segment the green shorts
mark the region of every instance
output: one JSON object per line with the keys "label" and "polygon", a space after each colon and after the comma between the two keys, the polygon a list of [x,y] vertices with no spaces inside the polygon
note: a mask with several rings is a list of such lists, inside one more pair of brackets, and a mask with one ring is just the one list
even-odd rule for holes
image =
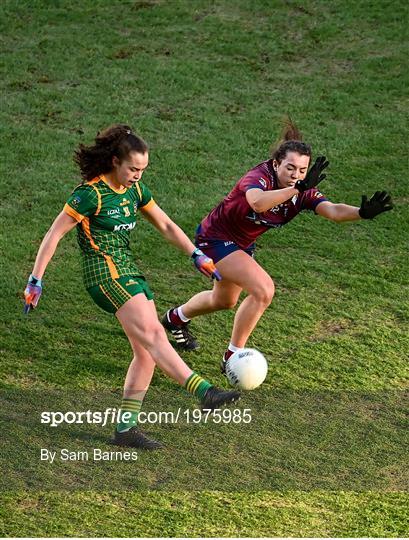
{"label": "green shorts", "polygon": [[97,285],[87,289],[94,302],[105,311],[110,313],[114,313],[131,298],[137,294],[144,293],[148,300],[152,300],[154,296],[145,279],[140,276],[122,276],[115,280],[107,280]]}

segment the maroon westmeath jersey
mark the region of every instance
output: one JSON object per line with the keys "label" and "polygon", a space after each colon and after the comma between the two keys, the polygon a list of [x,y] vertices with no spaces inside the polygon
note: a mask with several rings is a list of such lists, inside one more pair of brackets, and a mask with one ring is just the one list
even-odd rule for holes
{"label": "maroon westmeath jersey", "polygon": [[213,238],[234,242],[243,249],[249,246],[262,234],[271,228],[281,227],[290,221],[299,213],[304,210],[314,210],[319,203],[327,200],[316,188],[312,188],[265,212],[257,213],[249,206],[245,195],[247,190],[256,188],[268,191],[279,189],[277,185],[277,178],[272,166],[272,160],[266,160],[246,173],[236,184],[232,190],[201,222],[200,237]]}

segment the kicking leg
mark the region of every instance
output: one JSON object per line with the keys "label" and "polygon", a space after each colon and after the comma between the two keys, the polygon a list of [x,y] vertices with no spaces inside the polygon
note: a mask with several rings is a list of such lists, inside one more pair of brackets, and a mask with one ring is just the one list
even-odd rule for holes
{"label": "kicking leg", "polygon": [[162,371],[181,385],[200,400],[203,406],[210,408],[233,401],[239,397],[239,392],[225,392],[215,388],[208,382],[190,369],[169,343],[164,329],[158,319],[153,300],[149,300],[142,294],[138,294],[130,299],[117,311],[116,315],[122,326],[131,344],[139,344],[148,351],[154,361]]}

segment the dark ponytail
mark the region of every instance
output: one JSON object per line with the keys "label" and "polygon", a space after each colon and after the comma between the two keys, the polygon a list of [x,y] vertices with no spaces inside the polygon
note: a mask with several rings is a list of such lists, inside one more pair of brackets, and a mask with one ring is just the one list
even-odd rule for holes
{"label": "dark ponytail", "polygon": [[295,152],[304,155],[311,156],[312,152],[310,145],[302,141],[303,137],[302,134],[298,128],[288,115],[283,122],[283,127],[280,139],[272,148],[272,154],[271,158],[275,160],[279,163],[285,158],[288,152]]}
{"label": "dark ponytail", "polygon": [[121,163],[132,151],[144,154],[148,151],[148,146],[144,140],[132,132],[132,130],[128,125],[122,124],[115,124],[98,133],[95,139],[95,144],[87,146],[80,144],[74,155],[74,161],[79,167],[83,180],[88,181],[101,174],[110,172],[113,168],[112,159],[115,155]]}

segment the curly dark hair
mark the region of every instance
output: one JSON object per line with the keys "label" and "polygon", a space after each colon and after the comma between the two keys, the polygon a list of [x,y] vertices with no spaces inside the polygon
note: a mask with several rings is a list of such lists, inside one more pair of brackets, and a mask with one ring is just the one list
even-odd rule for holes
{"label": "curly dark hair", "polygon": [[148,147],[147,143],[133,132],[130,126],[123,124],[115,124],[98,133],[95,139],[95,144],[89,146],[80,144],[74,155],[74,161],[79,167],[83,181],[89,181],[101,174],[109,173],[113,168],[112,159],[115,155],[122,162],[133,151],[144,154],[148,151]]}
{"label": "curly dark hair", "polygon": [[272,149],[272,153],[271,158],[275,160],[279,163],[286,157],[288,152],[296,152],[303,155],[311,156],[312,152],[311,146],[303,141],[303,137],[301,132],[288,115],[283,121],[283,127],[280,140],[276,143]]}

